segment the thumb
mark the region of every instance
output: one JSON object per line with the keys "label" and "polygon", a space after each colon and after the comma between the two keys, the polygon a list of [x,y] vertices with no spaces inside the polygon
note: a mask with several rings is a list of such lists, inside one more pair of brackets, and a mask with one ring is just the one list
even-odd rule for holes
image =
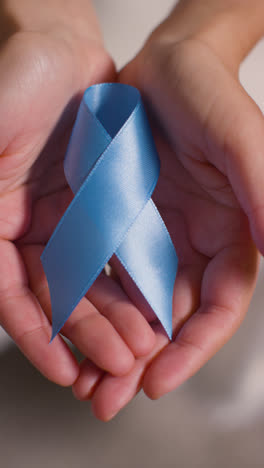
{"label": "thumb", "polygon": [[249,220],[252,236],[259,250],[264,254],[264,116],[254,101],[247,95],[246,91],[238,85],[233,89],[232,98],[229,103],[230,112],[233,116],[226,131],[225,137],[223,140],[223,153],[226,169],[226,174],[232,186],[234,192]]}

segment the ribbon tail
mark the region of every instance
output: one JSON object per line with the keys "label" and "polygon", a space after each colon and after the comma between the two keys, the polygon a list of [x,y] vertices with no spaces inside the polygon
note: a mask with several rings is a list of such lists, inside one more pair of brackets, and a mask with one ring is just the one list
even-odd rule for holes
{"label": "ribbon tail", "polygon": [[178,263],[178,259],[173,245],[168,232],[158,211],[151,198],[141,212],[128,232],[126,237],[116,252],[118,258],[129,274],[153,310],[166,332],[169,338],[172,339],[173,290],[177,271]]}

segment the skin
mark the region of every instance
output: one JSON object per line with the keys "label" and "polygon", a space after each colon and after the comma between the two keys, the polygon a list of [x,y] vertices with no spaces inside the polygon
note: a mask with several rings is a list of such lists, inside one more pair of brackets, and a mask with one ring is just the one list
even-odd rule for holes
{"label": "skin", "polygon": [[[98,26],[91,7],[83,9],[87,2],[48,1],[41,12],[41,2],[25,0],[21,9],[17,1],[5,2],[12,25],[3,35],[0,52],[0,111],[2,115],[0,133],[0,322],[31,362],[49,379],[61,385],[73,385],[74,394],[80,399],[92,399],[92,406],[96,416],[103,420],[110,420],[142,387],[149,398],[157,398],[172,390],[198,370],[233,334],[243,319],[254,289],[258,266],[257,246],[263,253],[262,172],[264,125],[261,113],[238,83],[237,74],[240,61],[262,33],[259,22],[263,8],[260,2],[253,2],[258,12],[249,22],[249,11],[245,1],[223,1],[221,10],[217,1],[200,1],[196,12],[198,1],[182,1],[169,18],[152,35],[141,52],[120,74],[119,81],[136,85],[141,90],[148,111],[161,160],[161,175],[153,197],[167,225],[179,256],[180,265],[174,293],[174,340],[169,344],[163,331],[148,313],[143,314],[133,286],[118,263],[113,259],[114,274],[109,278],[103,273],[73,313],[62,331],[86,357],[80,366],[62,338],[58,336],[49,346],[51,313],[48,290],[39,257],[56,224],[72,198],[63,174],[62,163],[67,143],[83,90],[92,83],[116,80],[114,66],[103,46]],[[223,26],[229,34],[235,28],[237,34],[247,27],[249,40],[240,47],[232,39],[222,45]]]}
{"label": "skin", "polygon": [[[254,43],[263,33],[263,27],[257,18],[264,6],[255,1],[256,15],[251,24],[248,20],[250,11],[245,2],[223,2],[220,15],[218,2],[182,1],[169,18],[153,33],[140,53],[121,72],[118,80],[137,86],[141,91],[147,107],[161,161],[161,174],[154,195],[154,199],[165,221],[179,256],[179,272],[175,283],[173,315],[174,337],[170,343],[159,325],[153,324],[156,335],[156,345],[148,356],[137,359],[132,371],[125,376],[115,377],[102,371],[87,360],[83,362],[80,375],[73,388],[78,399],[91,399],[93,411],[98,418],[107,421],[131,400],[141,388],[153,400],[173,390],[200,369],[224,344],[235,332],[244,318],[255,287],[259,260],[258,249],[264,253],[263,172],[264,124],[263,115],[241,86],[238,79],[239,64]],[[235,30],[241,34],[247,23],[251,32],[248,37],[248,43],[222,40],[223,26],[230,40]],[[120,277],[126,291],[132,295],[130,286],[121,270]],[[233,25],[230,31],[226,25]]]}
{"label": "skin", "polygon": [[[43,2],[24,1],[24,8],[19,7],[19,2],[11,1],[6,5],[14,29],[3,37],[0,52],[0,100],[1,104],[0,153],[0,323],[10,335],[25,355],[44,376],[61,385],[73,385],[79,374],[79,366],[71,350],[59,335],[49,346],[51,334],[51,309],[47,284],[40,261],[40,254],[59,220],[72,198],[72,194],[66,183],[62,164],[66,147],[83,91],[91,84],[104,81],[114,81],[116,77],[114,65],[104,48],[97,21],[90,5],[87,11],[83,7],[88,2],[48,2],[41,13]],[[155,342],[154,332],[142,315],[129,299],[118,283],[102,274],[73,313],[62,332],[83,354],[98,366],[114,375],[122,375],[130,371],[136,358],[150,352]],[[124,320],[120,320],[120,310],[125,311]],[[67,17],[66,4],[70,11]]]}

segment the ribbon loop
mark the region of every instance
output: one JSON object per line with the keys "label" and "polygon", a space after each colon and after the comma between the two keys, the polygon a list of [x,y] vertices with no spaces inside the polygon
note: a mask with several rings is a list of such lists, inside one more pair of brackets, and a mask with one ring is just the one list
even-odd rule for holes
{"label": "ribbon loop", "polygon": [[177,269],[177,257],[167,230],[151,198],[159,175],[159,160],[139,93],[134,87],[118,84],[103,84],[93,86],[87,89],[83,97],[72,133],[64,163],[65,176],[75,196],[53,233],[41,257],[49,285],[52,308],[53,327],[52,338],[58,333],[78,303],[93,283],[111,257],[115,253],[126,269],[156,314],[170,337],[172,332],[172,305],[173,287]]}

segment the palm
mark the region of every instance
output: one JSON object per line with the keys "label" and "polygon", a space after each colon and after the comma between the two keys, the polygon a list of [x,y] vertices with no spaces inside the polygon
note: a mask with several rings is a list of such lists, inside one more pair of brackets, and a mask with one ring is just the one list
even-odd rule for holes
{"label": "palm", "polygon": [[[155,200],[170,233],[179,257],[179,267],[174,294],[174,337],[177,337],[177,345],[187,346],[193,344],[193,348],[206,350],[206,330],[216,327],[227,331],[229,318],[235,321],[235,317],[231,317],[232,301],[246,280],[243,276],[250,266],[255,273],[256,263],[256,252],[251,240],[247,218],[238,203],[228,179],[208,162],[208,155],[205,149],[196,144],[195,133],[192,133],[192,144],[195,149],[190,153],[189,141],[179,140],[179,149],[175,150],[172,143],[156,129],[155,131],[157,145],[161,159],[161,175],[154,196]],[[191,332],[191,320],[188,328],[182,326],[197,311],[196,317],[201,321],[196,334]],[[241,321],[246,310],[246,303],[239,311]],[[225,340],[234,332],[233,326],[226,335]],[[215,318],[217,310],[221,312],[214,323]],[[221,322],[226,320],[226,324]]]}
{"label": "palm", "polygon": [[[245,115],[248,132],[261,118],[257,109],[218,58],[205,45],[189,44],[177,47],[167,64],[161,54],[162,63],[155,55],[153,67],[148,65],[152,62],[145,57],[145,50],[121,72],[121,80],[138,87],[142,90],[153,124],[153,130],[161,161],[161,174],[153,197],[167,225],[179,257],[179,269],[175,284],[173,314],[174,340],[170,344],[159,326],[155,325],[157,340],[156,350],[147,357],[139,359],[129,376],[119,378],[105,376],[92,397],[94,410],[99,418],[108,419],[136,394],[142,382],[145,392],[154,399],[173,389],[200,368],[230,337],[238,327],[245,314],[254,288],[257,270],[258,256],[251,237],[247,218],[241,206],[243,199],[242,183],[235,179],[230,160],[245,141],[236,140],[241,133],[241,115]],[[80,398],[84,397],[85,383],[87,378],[87,396],[89,384],[89,364],[76,385],[74,390]]]}

